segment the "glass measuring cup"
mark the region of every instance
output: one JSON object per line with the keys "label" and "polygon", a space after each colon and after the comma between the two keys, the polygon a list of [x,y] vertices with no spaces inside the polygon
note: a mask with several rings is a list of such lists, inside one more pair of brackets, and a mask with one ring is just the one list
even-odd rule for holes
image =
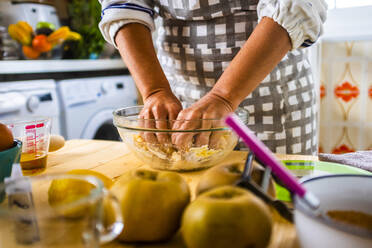
{"label": "glass measuring cup", "polygon": [[[84,248],[97,248],[102,244],[111,241],[121,233],[123,226],[119,202],[116,197],[107,191],[100,180],[91,176],[60,174],[46,176],[42,175],[31,177],[22,177],[0,184],[0,193],[5,195],[4,201],[0,203],[0,247],[31,248],[61,247]],[[62,192],[70,182],[70,186],[81,184],[80,189],[73,188],[69,191],[70,196],[63,195]],[[87,186],[92,186],[87,190],[80,190]],[[56,198],[59,204],[55,204]],[[71,196],[71,192],[76,196]]]}
{"label": "glass measuring cup", "polygon": [[22,151],[21,155],[20,162],[24,175],[32,175],[37,174],[42,172],[46,169],[47,161],[47,154],[49,146],[50,138],[51,122],[51,118],[47,117],[31,117],[27,119],[17,120],[6,120],[1,122],[8,126],[12,132],[14,137],[19,140],[23,143],[22,147]]}

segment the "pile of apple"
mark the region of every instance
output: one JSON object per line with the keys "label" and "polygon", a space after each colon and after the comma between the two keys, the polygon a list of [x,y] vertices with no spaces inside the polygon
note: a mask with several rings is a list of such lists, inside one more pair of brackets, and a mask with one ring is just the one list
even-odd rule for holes
{"label": "pile of apple", "polygon": [[[250,247],[266,247],[270,240],[272,225],[272,216],[269,208],[263,201],[247,190],[233,186],[241,177],[243,164],[229,164],[215,167],[210,169],[203,174],[196,189],[196,199],[190,203],[190,189],[184,178],[179,174],[174,172],[156,171],[141,169],[133,170],[120,177],[111,190],[119,198],[124,221],[124,229],[118,239],[125,242],[145,242],[166,241],[172,238],[179,229],[187,247],[196,248],[217,247],[233,247],[237,248]],[[253,180],[259,180],[264,171],[255,168],[253,172]],[[269,188],[269,194],[276,194],[272,181]]]}

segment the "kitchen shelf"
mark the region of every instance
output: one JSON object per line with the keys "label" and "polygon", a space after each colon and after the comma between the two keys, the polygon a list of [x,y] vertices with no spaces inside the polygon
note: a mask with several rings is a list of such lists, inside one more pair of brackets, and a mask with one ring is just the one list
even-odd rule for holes
{"label": "kitchen shelf", "polygon": [[121,69],[127,69],[127,68],[121,59],[99,59],[95,60],[24,60],[4,61],[0,61],[0,74],[15,74],[36,73],[67,72],[90,71],[99,71]]}

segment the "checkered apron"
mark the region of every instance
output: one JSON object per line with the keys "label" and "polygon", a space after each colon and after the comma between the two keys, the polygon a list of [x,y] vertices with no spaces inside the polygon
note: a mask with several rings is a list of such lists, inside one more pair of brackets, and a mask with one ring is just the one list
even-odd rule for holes
{"label": "checkered apron", "polygon": [[[161,24],[158,30],[157,48],[160,62],[175,94],[186,108],[198,100],[210,90],[245,42],[257,24],[257,18],[256,7],[259,0],[231,0],[227,1],[217,0],[155,0],[155,10],[161,17]],[[295,50],[288,53],[277,66],[243,102],[239,105],[249,111],[249,120],[248,125],[265,144],[274,152],[292,154],[316,154],[317,150],[316,121],[317,110],[315,92],[310,67],[305,50]]]}

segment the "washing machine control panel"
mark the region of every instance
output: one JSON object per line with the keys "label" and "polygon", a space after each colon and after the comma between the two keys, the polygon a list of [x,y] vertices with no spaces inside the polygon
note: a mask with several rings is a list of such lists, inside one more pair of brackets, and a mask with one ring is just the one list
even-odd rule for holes
{"label": "washing machine control panel", "polygon": [[115,85],[111,82],[103,82],[101,86],[101,90],[102,94],[109,94],[109,93],[114,91],[115,89]]}
{"label": "washing machine control panel", "polygon": [[52,126],[52,132],[58,134],[60,133],[59,117],[60,111],[55,82],[54,80],[31,80],[27,81],[17,81],[0,83],[0,119],[15,119],[30,118],[34,116],[48,116],[53,118]]}
{"label": "washing machine control panel", "polygon": [[103,77],[101,78],[94,78],[82,79],[68,80],[62,81],[59,85],[64,105],[67,107],[76,107],[81,105],[92,104],[96,103],[104,98],[104,101],[109,101],[115,98],[122,98],[124,99],[130,97],[134,99],[129,105],[135,105],[136,103],[137,97],[134,84],[131,78],[121,77]]}
{"label": "washing machine control panel", "polygon": [[83,80],[81,81],[76,81],[69,83],[63,84],[61,88],[64,104],[69,107],[71,107],[83,104],[87,104],[95,102],[97,99],[98,95],[95,89],[94,90],[95,86],[88,83]]}
{"label": "washing machine control panel", "polygon": [[36,80],[34,81],[26,81],[18,82],[0,83],[0,93],[3,97],[4,103],[0,100],[0,113],[6,113],[11,114],[15,116],[17,115],[21,116],[26,115],[42,115],[59,116],[59,109],[55,86],[55,82],[52,80]]}
{"label": "washing machine control panel", "polygon": [[40,100],[38,96],[33,95],[29,97],[26,104],[28,111],[33,112],[35,112],[38,108],[40,104]]}
{"label": "washing machine control panel", "polygon": [[15,112],[17,112],[21,111],[24,106],[26,101],[26,97],[20,93],[16,92],[0,92],[0,117],[3,115]]}

